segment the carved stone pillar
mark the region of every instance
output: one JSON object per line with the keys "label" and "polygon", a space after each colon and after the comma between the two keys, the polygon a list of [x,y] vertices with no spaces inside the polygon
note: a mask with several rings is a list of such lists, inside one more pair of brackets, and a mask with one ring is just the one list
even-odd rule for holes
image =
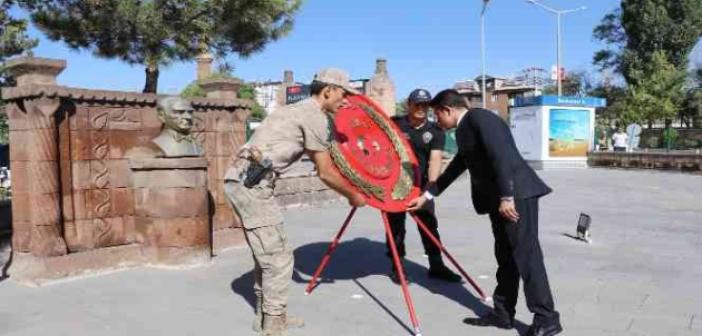
{"label": "carved stone pillar", "polygon": [[[10,133],[11,147],[20,146],[11,154],[12,170],[22,176],[18,189],[23,192],[17,201],[24,204],[18,204],[12,208],[28,213],[19,214],[17,226],[18,237],[23,234],[29,240],[21,251],[29,250],[33,255],[40,257],[58,256],[67,254],[67,247],[62,235],[58,143],[58,133],[56,114],[61,104],[60,99],[41,96],[25,99],[22,103],[24,109],[15,106],[9,115],[11,128]],[[19,87],[38,85],[45,86],[56,86],[56,77],[65,67],[65,61],[28,57],[21,57],[7,62],[6,68],[15,79]],[[19,227],[26,224],[30,227]]]}
{"label": "carved stone pillar", "polygon": [[204,52],[196,57],[197,69],[197,80],[204,80],[208,78],[212,75],[211,67],[214,59],[211,54],[207,52]]}
{"label": "carved stone pillar", "polygon": [[384,59],[378,59],[376,62],[376,67],[374,76],[371,79],[369,83],[369,92],[368,96],[377,102],[383,108],[384,112],[390,116],[395,116],[395,106],[396,102],[395,97],[395,87],[387,69],[387,61]]}
{"label": "carved stone pillar", "polygon": [[30,127],[32,128],[30,144],[30,161],[28,165],[27,175],[30,186],[29,200],[31,207],[31,221],[32,227],[30,245],[30,250],[33,255],[42,257],[63,255],[67,253],[67,247],[62,235],[59,172],[57,133],[55,114],[60,105],[60,100],[44,98],[24,101]]}
{"label": "carved stone pillar", "polygon": [[285,70],[283,74],[283,80],[276,92],[276,105],[278,108],[286,105],[287,88],[295,85],[294,74],[292,70]]}

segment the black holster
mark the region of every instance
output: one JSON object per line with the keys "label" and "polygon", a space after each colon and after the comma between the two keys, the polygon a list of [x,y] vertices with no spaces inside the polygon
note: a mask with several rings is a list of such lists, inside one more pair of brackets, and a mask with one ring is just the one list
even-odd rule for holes
{"label": "black holster", "polygon": [[251,188],[257,185],[272,169],[272,163],[268,158],[259,161],[250,160],[250,164],[246,171],[246,177],[244,180],[244,186],[247,188]]}

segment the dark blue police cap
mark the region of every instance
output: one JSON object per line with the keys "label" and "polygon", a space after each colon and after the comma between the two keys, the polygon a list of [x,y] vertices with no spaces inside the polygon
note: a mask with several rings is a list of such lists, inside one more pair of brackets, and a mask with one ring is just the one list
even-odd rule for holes
{"label": "dark blue police cap", "polygon": [[414,89],[410,94],[408,98],[408,101],[416,104],[423,103],[429,103],[432,99],[431,95],[428,90],[422,89]]}

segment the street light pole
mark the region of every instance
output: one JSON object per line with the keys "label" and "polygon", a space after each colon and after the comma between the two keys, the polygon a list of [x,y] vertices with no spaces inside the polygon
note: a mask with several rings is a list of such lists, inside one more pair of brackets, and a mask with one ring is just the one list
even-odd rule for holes
{"label": "street light pole", "polygon": [[561,71],[562,65],[561,66],[562,56],[562,51],[561,47],[562,43],[561,24],[561,13],[557,11],[557,67],[556,71],[557,77],[557,88],[558,96],[562,96],[562,75]]}
{"label": "street light pole", "polygon": [[530,3],[538,6],[552,13],[556,14],[557,18],[557,30],[556,34],[557,54],[557,63],[556,67],[557,85],[558,95],[561,96],[562,94],[562,76],[561,72],[562,64],[562,34],[561,15],[571,13],[587,9],[588,7],[584,6],[577,8],[565,10],[557,10],[541,3],[536,0],[525,0]]}
{"label": "street light pole", "polygon": [[481,68],[482,78],[481,82],[482,102],[482,108],[485,109],[486,107],[486,72],[485,68],[486,68],[485,36],[485,12],[490,1],[491,0],[483,0],[483,7],[481,13]]}

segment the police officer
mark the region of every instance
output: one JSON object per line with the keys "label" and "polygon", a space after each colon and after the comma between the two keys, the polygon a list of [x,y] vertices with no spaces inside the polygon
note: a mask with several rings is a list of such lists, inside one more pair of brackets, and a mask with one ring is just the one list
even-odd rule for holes
{"label": "police officer", "polygon": [[[414,89],[407,98],[408,110],[407,115],[392,117],[394,121],[410,144],[418,160],[420,176],[420,187],[424,189],[427,185],[435,183],[441,171],[443,149],[445,142],[445,133],[433,122],[428,120],[429,104],[432,98],[430,92],[424,89]],[[428,277],[450,282],[461,282],[461,277],[446,267],[442,260],[441,251],[422,230],[418,231],[426,254],[429,260],[429,266]],[[401,257],[405,257],[405,246],[404,242],[406,231],[405,226],[406,212],[388,213],[390,223],[398,253]],[[416,214],[438,240],[439,239],[438,222],[434,212],[434,202],[428,202],[423,209],[417,210]],[[400,283],[393,263],[391,278],[396,283]],[[385,241],[388,248],[388,255],[390,257],[389,242]]]}

